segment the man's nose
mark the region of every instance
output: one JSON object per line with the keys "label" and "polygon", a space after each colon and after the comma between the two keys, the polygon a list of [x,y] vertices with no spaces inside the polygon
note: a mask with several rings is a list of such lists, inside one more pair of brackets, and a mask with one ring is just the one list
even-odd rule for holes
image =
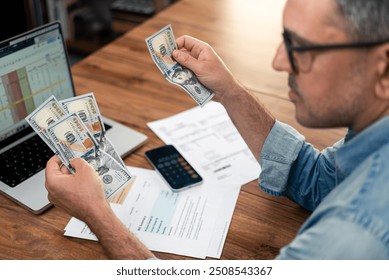
{"label": "man's nose", "polygon": [[277,71],[283,71],[287,72],[291,74],[292,72],[292,68],[289,61],[287,51],[286,52],[285,44],[282,42],[281,42],[278,47],[276,51],[275,55],[272,62],[272,67]]}

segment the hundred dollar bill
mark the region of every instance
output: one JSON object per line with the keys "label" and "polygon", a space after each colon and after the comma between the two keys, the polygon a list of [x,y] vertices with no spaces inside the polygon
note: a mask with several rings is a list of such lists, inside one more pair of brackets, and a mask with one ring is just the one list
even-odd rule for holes
{"label": "hundred dollar bill", "polygon": [[103,124],[101,116],[97,106],[93,93],[89,93],[59,101],[62,106],[67,113],[77,113],[88,129],[93,135],[97,141],[100,141],[103,134]]}
{"label": "hundred dollar bill", "polygon": [[62,118],[66,114],[62,107],[54,96],[51,96],[37,108],[25,118],[28,123],[52,150],[55,153],[62,159],[56,146],[52,141],[49,136],[47,130],[48,127]]}
{"label": "hundred dollar bill", "polygon": [[82,121],[76,113],[66,115],[55,123],[47,128],[48,135],[53,143],[55,144],[61,156],[67,160],[64,162],[71,170],[70,161],[68,160],[79,157],[84,158],[92,154],[96,154],[98,149],[98,143],[91,134]]}
{"label": "hundred dollar bill", "polygon": [[88,163],[92,165],[99,175],[104,185],[104,189],[106,197],[110,198],[118,192],[119,190],[127,188],[132,182],[132,177],[125,167],[121,165],[110,155],[103,151],[99,150],[96,155],[92,154],[84,158]]}
{"label": "hundred dollar bill", "polygon": [[124,167],[126,167],[122,159],[115,149],[111,141],[106,137],[106,133],[105,129],[99,109],[93,93],[89,93],[74,97],[60,101],[60,102],[64,109],[68,113],[77,113],[88,129],[92,133],[94,137],[99,143],[99,149],[109,154],[119,163]]}
{"label": "hundred dollar bill", "polygon": [[167,25],[159,31],[146,39],[146,43],[149,51],[154,62],[159,69],[168,81],[184,89],[200,106],[204,106],[215,95],[211,91],[201,84],[193,72],[187,68],[184,67],[175,61],[172,57],[172,51],[177,48],[175,39],[171,25]]}
{"label": "hundred dollar bill", "polygon": [[99,151],[99,146],[96,140],[89,131],[76,112],[63,117],[47,129],[49,137],[57,146],[57,148],[62,156],[67,160],[63,163],[71,170],[70,159],[78,157],[85,159],[98,173],[104,185],[104,189],[106,197],[109,198],[120,189],[128,184],[132,178],[128,171],[111,156],[103,151]]}

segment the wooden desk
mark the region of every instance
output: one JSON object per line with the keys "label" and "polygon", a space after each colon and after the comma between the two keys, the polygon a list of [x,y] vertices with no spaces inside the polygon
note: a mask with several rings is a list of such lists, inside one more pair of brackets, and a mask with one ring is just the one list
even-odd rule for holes
{"label": "wooden desk", "polygon": [[[102,113],[149,136],[148,143],[126,158],[125,163],[129,165],[147,168],[151,168],[143,156],[146,150],[163,144],[145,124],[150,121],[157,120],[196,106],[195,102],[183,91],[167,82],[154,64],[146,48],[145,39],[167,24],[172,24],[176,37],[185,34],[189,34],[210,43],[225,61],[228,66],[247,87],[257,94],[261,99],[280,120],[291,124],[306,135],[307,139],[317,147],[322,148],[337,141],[344,133],[343,129],[323,130],[310,130],[297,125],[294,119],[294,107],[288,100],[286,95],[287,89],[285,74],[276,73],[271,68],[271,61],[276,48],[281,39],[281,12],[285,0],[260,1],[254,0],[181,0],[152,19],[146,22],[77,64],[72,69],[78,94],[94,91]],[[221,258],[226,259],[271,259],[276,256],[280,248],[291,241],[309,213],[286,198],[271,197],[261,192],[255,181],[242,187]],[[63,230],[70,217],[61,210],[53,208],[38,216],[33,215],[0,195],[0,259],[107,259],[98,242],[63,237]],[[186,259],[180,256],[155,252],[162,259]]]}

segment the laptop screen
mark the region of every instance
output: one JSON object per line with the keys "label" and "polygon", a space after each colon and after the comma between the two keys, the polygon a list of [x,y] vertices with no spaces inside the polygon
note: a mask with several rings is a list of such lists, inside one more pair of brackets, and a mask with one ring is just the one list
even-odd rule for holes
{"label": "laptop screen", "polygon": [[61,29],[59,22],[53,22],[7,40],[0,43],[0,150],[11,143],[25,135],[30,134],[32,130],[24,118],[49,97],[53,94],[59,100],[74,96],[74,88],[71,73]]}

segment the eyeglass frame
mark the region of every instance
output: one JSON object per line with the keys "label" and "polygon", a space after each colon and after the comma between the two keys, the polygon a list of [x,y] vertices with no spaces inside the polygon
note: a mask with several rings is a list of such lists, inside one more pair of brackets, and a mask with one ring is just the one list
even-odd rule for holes
{"label": "eyeglass frame", "polygon": [[293,72],[297,74],[298,71],[293,54],[294,50],[296,52],[319,51],[325,51],[339,49],[368,48],[377,46],[389,42],[389,39],[367,42],[357,42],[353,43],[335,44],[322,45],[318,44],[303,46],[292,46],[291,36],[291,32],[286,29],[285,28],[282,34],[285,47],[287,51],[288,58]]}

